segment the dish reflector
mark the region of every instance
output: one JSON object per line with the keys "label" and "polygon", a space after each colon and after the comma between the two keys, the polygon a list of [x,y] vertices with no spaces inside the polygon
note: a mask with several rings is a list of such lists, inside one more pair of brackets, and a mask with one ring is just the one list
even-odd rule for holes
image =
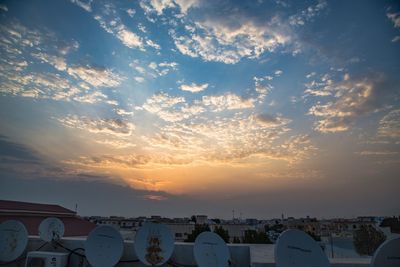
{"label": "dish reflector", "polygon": [[148,266],[159,266],[167,262],[171,256],[173,252],[174,246],[174,240],[173,236],[168,227],[162,224],[150,223],[146,223],[140,228],[136,234],[135,239],[134,248],[137,256],[141,262]]}
{"label": "dish reflector", "polygon": [[0,224],[0,262],[10,262],[16,259],[23,254],[27,246],[28,242],[28,233],[25,227],[21,222],[14,220],[9,220]]}
{"label": "dish reflector", "polygon": [[374,267],[378,267],[382,266],[389,267],[396,267],[400,266],[400,238],[396,238],[394,239],[385,241],[383,244],[381,244],[374,254],[374,255],[371,262],[371,266]]}
{"label": "dish reflector", "polygon": [[40,223],[39,230],[39,235],[42,240],[47,242],[60,240],[63,236],[65,231],[63,222],[59,219],[54,217],[50,217],[45,219]]}
{"label": "dish reflector", "polygon": [[85,254],[87,259],[92,266],[99,267],[111,267],[117,264],[121,257],[122,257],[124,245],[123,239],[120,233],[113,227],[103,225],[105,226],[100,226],[91,231],[85,243]]}
{"label": "dish reflector", "polygon": [[210,232],[203,232],[197,236],[194,246],[194,255],[196,263],[200,267],[225,267],[229,266],[230,253],[228,248],[224,240],[218,235],[214,233]]}
{"label": "dish reflector", "polygon": [[309,235],[302,231],[293,229],[284,231],[279,237],[276,243],[275,250],[275,262],[277,267],[311,266],[325,267],[329,267],[330,264],[326,256],[319,245]]}

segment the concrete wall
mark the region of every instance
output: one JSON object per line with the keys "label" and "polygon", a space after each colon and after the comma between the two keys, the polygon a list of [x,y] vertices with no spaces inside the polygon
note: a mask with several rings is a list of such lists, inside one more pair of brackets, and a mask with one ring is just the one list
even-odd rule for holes
{"label": "concrete wall", "polygon": [[[275,266],[273,254],[274,245],[260,245],[238,244],[229,244],[228,246],[231,254],[231,258],[236,267],[271,267]],[[181,243],[177,242],[175,245],[174,252],[171,258],[171,262],[175,265],[166,264],[165,266],[192,267],[196,266],[193,254],[193,243]],[[369,266],[370,258],[365,258],[361,259],[332,259],[331,262],[332,266],[339,267],[365,267]],[[60,243],[69,249],[84,248],[85,238],[64,238]],[[134,250],[133,241],[125,241],[124,252],[121,260],[138,260]],[[30,237],[27,251],[31,251],[36,250],[45,243],[36,237]],[[71,257],[70,267],[89,266],[87,262],[78,256],[75,255]],[[41,251],[49,251],[66,252],[66,250],[59,246],[54,246],[50,244],[47,244],[42,247]],[[128,263],[118,263],[118,267],[134,267],[145,266],[139,262],[130,262]],[[16,267],[21,267],[25,266],[25,260],[21,260],[21,261],[1,266]],[[83,251],[77,251],[81,253]]]}

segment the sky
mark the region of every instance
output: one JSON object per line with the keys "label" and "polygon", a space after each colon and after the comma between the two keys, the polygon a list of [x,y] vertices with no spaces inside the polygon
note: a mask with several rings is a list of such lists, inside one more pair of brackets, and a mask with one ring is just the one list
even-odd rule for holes
{"label": "sky", "polygon": [[241,1],[215,0],[150,0],[128,1],[76,0],[31,0],[27,1],[0,1],[0,199],[59,204],[74,210],[76,203],[80,215],[121,215],[126,216],[157,215],[176,217],[206,214],[212,217],[274,218],[283,216],[351,217],[361,215],[399,215],[400,159],[400,7],[399,1],[323,0],[298,1],[276,0]]}

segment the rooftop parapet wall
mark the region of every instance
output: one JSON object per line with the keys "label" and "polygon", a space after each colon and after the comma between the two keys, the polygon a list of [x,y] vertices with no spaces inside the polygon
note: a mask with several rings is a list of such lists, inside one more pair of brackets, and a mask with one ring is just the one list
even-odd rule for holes
{"label": "rooftop parapet wall", "polygon": [[[266,245],[262,244],[258,245],[248,244],[228,244],[232,260],[235,264],[236,267],[275,267],[274,254],[273,256],[274,245]],[[186,243],[176,242],[173,255],[172,254],[171,262],[180,267],[192,267],[196,266],[193,254],[193,243]],[[370,266],[370,258],[362,258],[352,259],[337,258],[333,259],[329,259],[332,267],[365,267]],[[78,248],[84,248],[85,238],[64,238],[60,241],[61,245],[71,250]],[[134,250],[133,241],[124,241],[124,251],[121,259],[122,261],[133,260],[138,260]],[[27,251],[32,251],[42,246],[45,243],[37,237],[30,237]],[[39,249],[42,251],[47,251],[68,252],[60,246],[55,246],[48,244]],[[72,255],[69,267],[73,267],[88,266],[85,264],[81,265],[81,257]],[[144,265],[138,261],[134,262],[119,263],[117,267],[143,267]],[[15,267],[25,267],[25,261],[21,259],[21,261],[2,266]],[[173,265],[167,264],[163,266],[175,266]],[[77,251],[80,253],[83,251]]]}

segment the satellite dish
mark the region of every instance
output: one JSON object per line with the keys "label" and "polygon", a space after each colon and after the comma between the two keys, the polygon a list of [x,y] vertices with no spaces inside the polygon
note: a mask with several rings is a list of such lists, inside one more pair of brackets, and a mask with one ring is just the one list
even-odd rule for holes
{"label": "satellite dish", "polygon": [[174,246],[174,240],[173,236],[168,227],[162,224],[150,223],[146,223],[140,228],[136,234],[135,239],[134,248],[137,256],[141,262],[148,266],[159,266],[167,262],[171,256],[173,252]]}
{"label": "satellite dish", "polygon": [[21,222],[14,220],[8,220],[0,224],[0,262],[10,262],[15,260],[23,254],[27,246],[28,242],[28,233],[25,227]]}
{"label": "satellite dish", "polygon": [[388,240],[381,244],[374,254],[374,255],[371,262],[371,266],[374,267],[378,267],[382,266],[389,267],[396,267],[400,266],[400,238],[396,238],[394,239]]}
{"label": "satellite dish", "polygon": [[283,232],[279,237],[276,243],[275,248],[275,262],[277,267],[311,266],[320,267],[329,267],[330,264],[326,256],[319,245],[309,235],[302,231],[298,230],[291,229]]}
{"label": "satellite dish", "polygon": [[85,254],[87,259],[92,266],[99,267],[111,267],[117,264],[121,257],[122,257],[124,245],[123,239],[120,233],[116,229],[111,226],[100,226],[91,231],[85,243]]}
{"label": "satellite dish", "polygon": [[196,263],[200,267],[225,267],[229,266],[230,254],[229,250],[224,240],[218,235],[214,233],[210,232],[203,232],[197,236],[194,246],[194,255]]}
{"label": "satellite dish", "polygon": [[47,242],[60,240],[63,236],[65,231],[63,222],[59,219],[54,217],[50,217],[45,219],[40,223],[39,230],[39,235],[42,240]]}

